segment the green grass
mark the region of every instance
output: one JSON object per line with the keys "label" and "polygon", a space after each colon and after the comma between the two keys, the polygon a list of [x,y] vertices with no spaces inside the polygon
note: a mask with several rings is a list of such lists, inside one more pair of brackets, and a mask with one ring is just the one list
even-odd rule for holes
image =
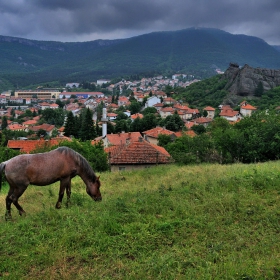
{"label": "green grass", "polygon": [[101,174],[103,201],[99,203],[93,202],[87,194],[80,178],[74,178],[72,185],[72,197],[71,206],[67,209],[64,201],[63,208],[57,211],[54,207],[57,199],[58,184],[46,187],[30,186],[19,201],[27,213],[26,217],[20,217],[13,206],[13,222],[5,222],[4,218],[5,210],[4,201],[8,188],[4,186],[0,195],[0,279],[230,279],[280,279],[280,162],[267,162],[269,163],[247,165],[239,164],[225,166],[215,165],[185,166],[166,166],[131,172]]}

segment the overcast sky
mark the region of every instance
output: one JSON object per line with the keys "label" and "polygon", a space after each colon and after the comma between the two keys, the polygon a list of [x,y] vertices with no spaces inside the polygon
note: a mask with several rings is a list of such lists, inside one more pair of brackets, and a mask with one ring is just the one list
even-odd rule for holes
{"label": "overcast sky", "polygon": [[0,0],[0,35],[11,36],[39,40],[47,40],[68,42],[85,41],[100,39],[109,39],[126,38],[155,31],[162,31],[177,30],[192,27],[207,27],[218,28],[234,34],[245,34],[260,37],[270,44],[280,45],[280,0],[97,0]]}

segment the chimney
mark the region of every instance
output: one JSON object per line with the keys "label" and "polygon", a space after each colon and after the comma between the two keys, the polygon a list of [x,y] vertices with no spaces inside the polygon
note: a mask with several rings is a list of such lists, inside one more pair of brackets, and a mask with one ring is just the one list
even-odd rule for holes
{"label": "chimney", "polygon": [[107,111],[105,105],[103,105],[102,116],[102,120],[101,118],[102,124],[102,137],[105,137],[107,134]]}

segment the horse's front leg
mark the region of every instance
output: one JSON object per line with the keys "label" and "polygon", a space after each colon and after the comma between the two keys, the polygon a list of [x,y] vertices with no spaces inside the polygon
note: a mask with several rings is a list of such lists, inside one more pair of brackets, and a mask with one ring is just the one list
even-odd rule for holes
{"label": "horse's front leg", "polygon": [[69,182],[66,187],[67,200],[66,204],[68,208],[70,205],[71,191],[71,180],[70,178]]}
{"label": "horse's front leg", "polygon": [[61,208],[62,200],[64,195],[65,189],[68,185],[70,181],[70,178],[64,178],[60,180],[60,188],[59,193],[58,200],[56,204],[56,208],[59,209]]}

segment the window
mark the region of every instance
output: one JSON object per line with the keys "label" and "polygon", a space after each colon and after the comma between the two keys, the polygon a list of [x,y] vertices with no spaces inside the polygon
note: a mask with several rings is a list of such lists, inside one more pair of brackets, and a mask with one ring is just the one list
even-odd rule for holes
{"label": "window", "polygon": [[125,167],[119,167],[119,171],[125,171]]}

